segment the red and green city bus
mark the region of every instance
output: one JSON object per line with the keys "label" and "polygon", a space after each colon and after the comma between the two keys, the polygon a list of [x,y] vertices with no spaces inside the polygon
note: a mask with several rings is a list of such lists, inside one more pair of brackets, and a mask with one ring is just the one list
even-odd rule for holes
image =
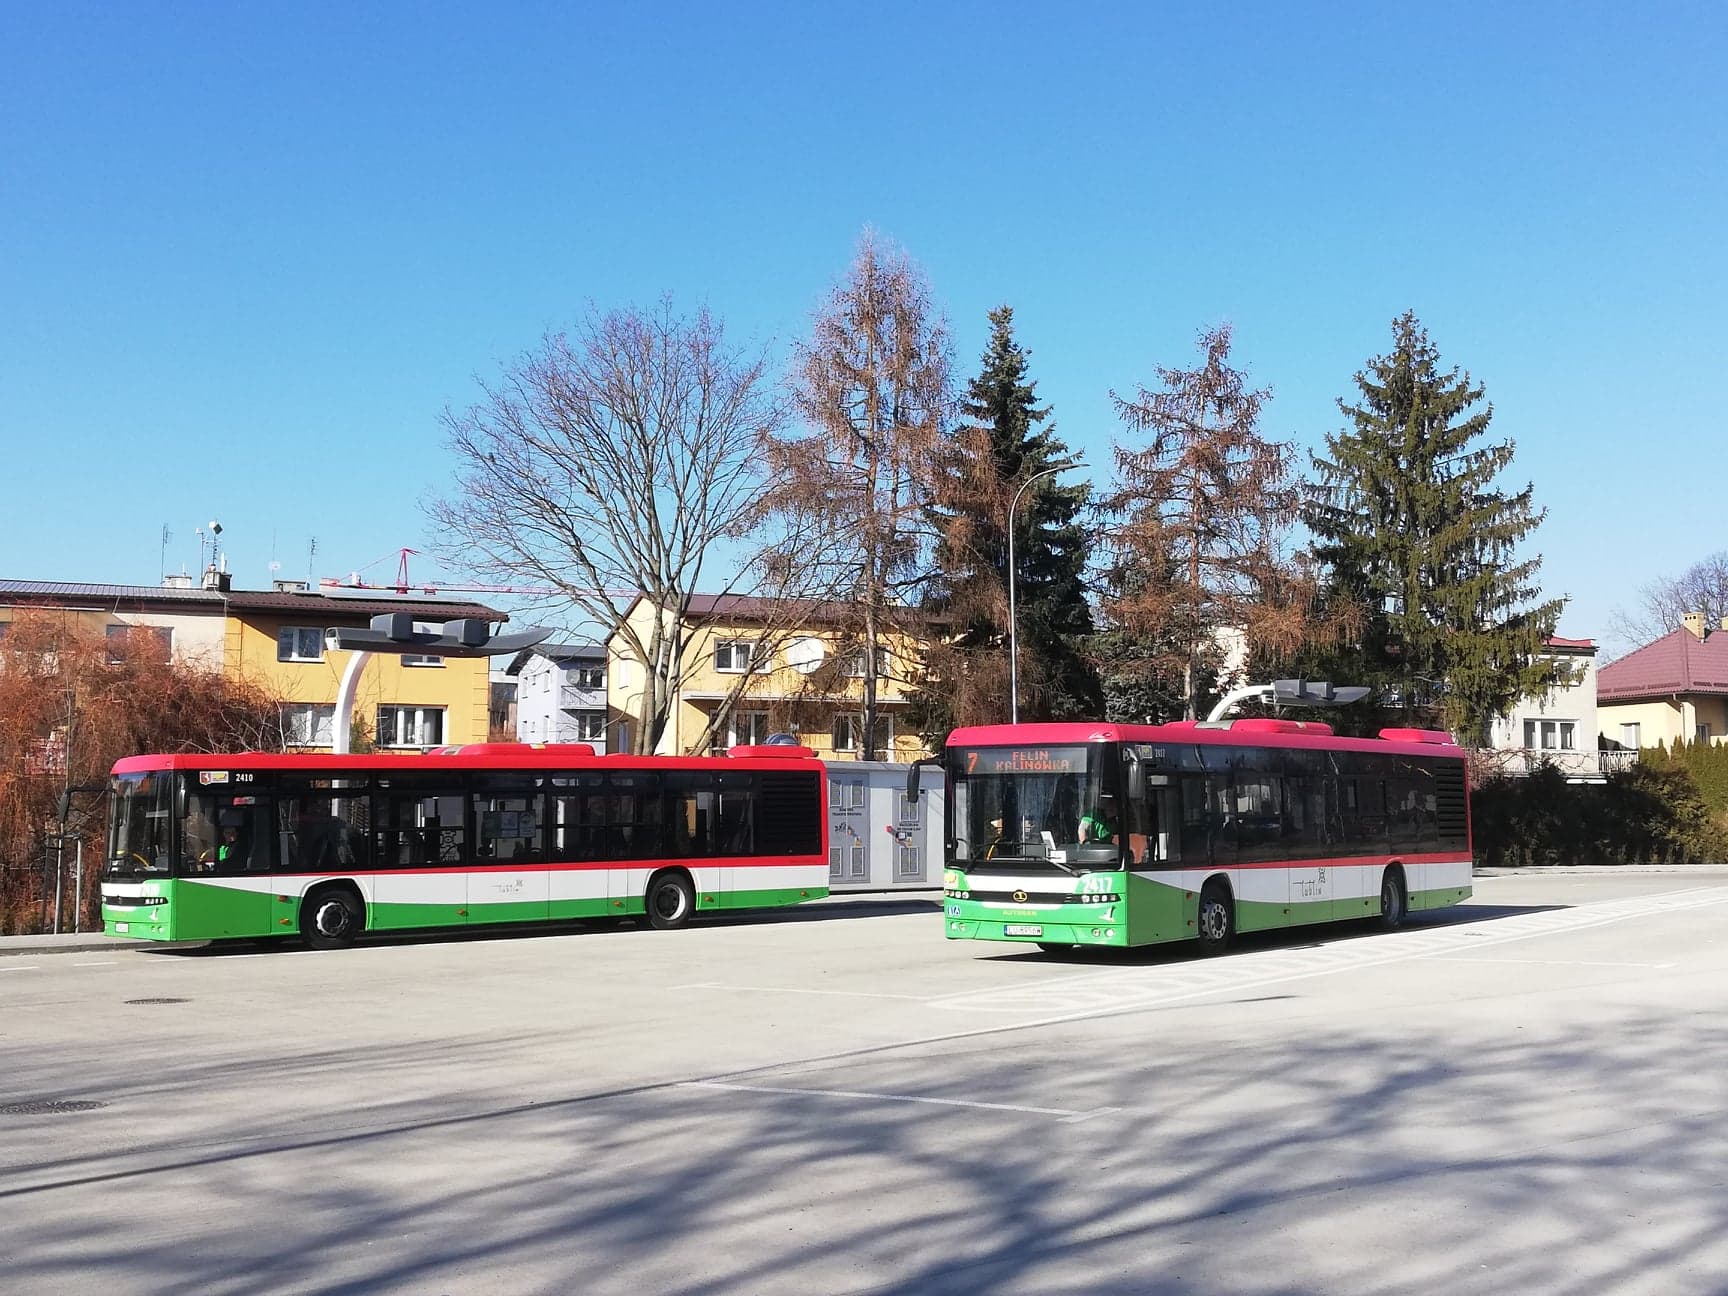
{"label": "red and green city bus", "polygon": [[1397,928],[1409,911],[1455,904],[1473,891],[1470,822],[1464,752],[1442,731],[1386,729],[1376,739],[1338,738],[1326,724],[1276,718],[1141,725],[1051,723],[964,728],[950,734],[944,759],[948,781],[944,921],[947,938],[1034,943],[1047,950],[1081,946],[1121,947],[1195,938],[1208,954],[1224,950],[1235,933],[1360,917]]}
{"label": "red and green city bus", "polygon": [[826,780],[813,752],[797,747],[740,747],[721,757],[598,756],[589,745],[472,744],[420,754],[366,755],[267,754],[138,756],[119,761],[112,772],[108,846],[102,885],[103,924],[108,934],[173,941],[298,935],[320,949],[345,945],[366,931],[635,915],[657,928],[680,928],[697,911],[793,904],[828,895]]}

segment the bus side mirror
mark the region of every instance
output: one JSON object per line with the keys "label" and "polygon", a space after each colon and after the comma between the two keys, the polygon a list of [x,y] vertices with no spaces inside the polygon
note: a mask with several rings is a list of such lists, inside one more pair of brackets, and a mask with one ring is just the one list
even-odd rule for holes
{"label": "bus side mirror", "polygon": [[921,793],[921,769],[928,767],[939,767],[941,763],[940,758],[921,758],[913,762],[908,769],[905,796],[906,802],[909,806],[918,804]]}

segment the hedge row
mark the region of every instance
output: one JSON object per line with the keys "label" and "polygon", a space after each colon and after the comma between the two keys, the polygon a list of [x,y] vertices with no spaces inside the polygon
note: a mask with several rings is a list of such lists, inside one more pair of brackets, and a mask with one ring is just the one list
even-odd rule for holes
{"label": "hedge row", "polygon": [[[1606,784],[1570,784],[1556,768],[1542,768],[1522,778],[1492,777],[1473,792],[1472,813],[1476,862],[1485,866],[1533,866],[1579,864],[1689,864],[1728,861],[1728,839],[1721,812],[1714,812],[1689,764],[1678,753],[1660,753],[1608,776]],[[1728,767],[1725,763],[1721,788],[1728,806]]]}

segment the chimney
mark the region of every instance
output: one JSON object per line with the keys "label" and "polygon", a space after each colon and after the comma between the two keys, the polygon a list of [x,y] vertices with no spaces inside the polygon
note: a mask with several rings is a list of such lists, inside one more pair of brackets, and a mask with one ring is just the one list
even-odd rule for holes
{"label": "chimney", "polygon": [[1684,614],[1682,619],[1684,628],[1696,638],[1702,640],[1706,637],[1705,620],[1704,614],[1700,611]]}
{"label": "chimney", "polygon": [[177,573],[165,574],[162,580],[162,587],[168,589],[191,589],[194,581],[188,572]]}
{"label": "chimney", "polygon": [[231,575],[224,570],[219,570],[215,564],[211,564],[205,570],[201,584],[205,591],[228,592],[231,585]]}

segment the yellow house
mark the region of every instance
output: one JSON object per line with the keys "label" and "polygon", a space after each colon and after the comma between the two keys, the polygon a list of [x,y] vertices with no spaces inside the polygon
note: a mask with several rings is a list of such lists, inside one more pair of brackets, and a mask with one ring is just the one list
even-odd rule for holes
{"label": "yellow house", "polygon": [[1702,612],[1684,615],[1681,626],[1600,669],[1597,684],[1598,714],[1603,740],[1625,751],[1684,741],[1718,744],[1728,741],[1728,618],[1722,618],[1716,627],[1709,626]]}
{"label": "yellow house", "polygon": [[[682,657],[670,721],[657,749],[665,753],[690,753],[765,742],[771,735],[786,733],[824,757],[868,759],[862,745],[864,663],[846,608],[816,603],[729,595],[693,597],[683,632],[689,636]],[[903,630],[883,632],[877,674],[876,758],[906,761],[925,754],[924,743],[905,718],[911,682],[923,657],[924,642]],[[614,750],[626,749],[642,714],[646,672],[623,633],[614,633],[607,641],[607,699]],[[646,643],[656,610],[646,599],[638,598],[625,617]],[[732,704],[723,723],[713,723],[730,699]]]}
{"label": "yellow house", "polygon": [[[405,612],[430,625],[460,617],[504,621],[504,614],[474,603],[379,594],[351,597],[310,590],[301,582],[281,581],[270,591],[233,590],[225,573],[210,571],[200,585],[172,576],[164,587],[0,580],[0,636],[6,623],[27,609],[56,613],[93,634],[155,636],[165,657],[251,681],[282,702],[286,742],[301,749],[329,748],[339,681],[350,654],[324,647],[327,628],[364,627],[380,612]],[[416,750],[438,745],[485,741],[488,735],[489,659],[376,655],[360,677],[356,717],[377,747]]]}

